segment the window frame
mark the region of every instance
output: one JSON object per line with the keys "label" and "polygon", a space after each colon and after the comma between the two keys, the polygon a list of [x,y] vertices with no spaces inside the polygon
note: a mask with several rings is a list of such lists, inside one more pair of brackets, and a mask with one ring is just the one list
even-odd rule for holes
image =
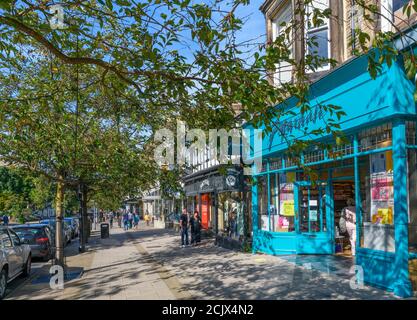
{"label": "window frame", "polygon": [[[309,25],[309,20],[307,16],[305,23],[305,41],[306,55],[311,54],[308,47],[307,42],[308,34],[310,33],[319,32],[325,30],[327,30],[327,59],[331,59],[331,40],[330,23],[330,19],[326,18],[325,20],[325,24],[321,26],[317,27],[309,28],[308,23]],[[331,66],[329,62],[325,65],[320,67],[313,71],[313,70],[306,68],[306,73],[311,74],[317,72],[325,71],[329,70]],[[330,4],[329,0],[321,0],[327,2],[327,8],[329,8]],[[308,5],[307,10],[307,12],[310,12],[310,8]]]}
{"label": "window frame", "polygon": [[[291,1],[286,1],[282,6],[278,12],[271,21],[272,23],[271,27],[272,31],[272,40],[274,42],[280,32],[280,25],[284,22],[288,23],[287,19],[289,16],[289,23],[293,18],[293,10]],[[273,83],[275,86],[279,86],[283,83],[291,82],[293,77],[292,74],[292,68],[291,64],[287,65],[284,65],[284,68],[290,68],[290,70],[280,71],[280,63],[275,64],[275,69],[273,73]],[[290,73],[289,80],[281,80],[284,78],[280,75]],[[294,56],[294,47],[291,43],[291,53],[290,57],[293,58]],[[291,39],[290,44],[293,37],[291,33]]]}

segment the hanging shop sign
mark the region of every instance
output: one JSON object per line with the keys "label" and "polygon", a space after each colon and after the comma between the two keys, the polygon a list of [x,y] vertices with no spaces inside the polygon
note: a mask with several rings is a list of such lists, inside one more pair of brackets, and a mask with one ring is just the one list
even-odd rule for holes
{"label": "hanging shop sign", "polygon": [[237,177],[235,175],[231,174],[227,175],[226,179],[226,183],[228,187],[235,187],[237,182]]}
{"label": "hanging shop sign", "polygon": [[243,187],[243,177],[241,172],[237,170],[231,170],[229,169],[225,175],[219,173],[202,178],[194,180],[190,182],[186,183],[184,187],[186,195],[199,194],[197,193],[210,192],[236,191],[240,191]]}

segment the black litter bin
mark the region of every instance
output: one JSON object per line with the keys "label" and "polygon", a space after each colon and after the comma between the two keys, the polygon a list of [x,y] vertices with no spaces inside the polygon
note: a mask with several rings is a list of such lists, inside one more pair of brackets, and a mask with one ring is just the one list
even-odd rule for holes
{"label": "black litter bin", "polygon": [[109,236],[109,224],[107,223],[101,223],[100,228],[101,234],[101,238],[108,238]]}

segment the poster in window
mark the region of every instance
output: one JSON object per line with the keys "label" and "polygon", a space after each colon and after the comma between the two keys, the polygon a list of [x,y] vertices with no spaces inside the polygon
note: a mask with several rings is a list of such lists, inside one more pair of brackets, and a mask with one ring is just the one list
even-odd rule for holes
{"label": "poster in window", "polygon": [[295,215],[294,204],[294,200],[286,200],[282,202],[282,206],[280,214],[284,216],[293,216]]}
{"label": "poster in window", "polygon": [[309,213],[309,220],[312,222],[317,222],[317,216],[318,218],[317,211],[318,210],[310,210]]}
{"label": "poster in window", "polygon": [[393,183],[392,160],[392,152],[382,152],[370,156],[370,163],[371,173],[370,177],[371,199],[371,222],[374,224],[393,224]]}

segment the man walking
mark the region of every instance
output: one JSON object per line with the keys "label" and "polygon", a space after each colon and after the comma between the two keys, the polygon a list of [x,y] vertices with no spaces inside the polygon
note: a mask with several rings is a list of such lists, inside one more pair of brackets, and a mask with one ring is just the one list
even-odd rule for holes
{"label": "man walking", "polygon": [[112,211],[109,213],[109,218],[110,228],[114,227],[113,226],[113,223],[114,215]]}
{"label": "man walking", "polygon": [[129,229],[131,229],[133,225],[133,215],[129,210],[128,217]]}
{"label": "man walking", "polygon": [[187,209],[183,209],[182,213],[180,217],[181,236],[181,247],[184,248],[184,247],[189,245],[188,230],[189,221],[188,220],[188,216],[186,210]]}
{"label": "man walking", "polygon": [[9,222],[9,218],[5,213],[2,218],[3,224],[4,226],[8,226]]}
{"label": "man walking", "polygon": [[123,215],[122,220],[123,218],[123,222],[124,230],[127,231],[128,229],[128,214],[126,211]]}

